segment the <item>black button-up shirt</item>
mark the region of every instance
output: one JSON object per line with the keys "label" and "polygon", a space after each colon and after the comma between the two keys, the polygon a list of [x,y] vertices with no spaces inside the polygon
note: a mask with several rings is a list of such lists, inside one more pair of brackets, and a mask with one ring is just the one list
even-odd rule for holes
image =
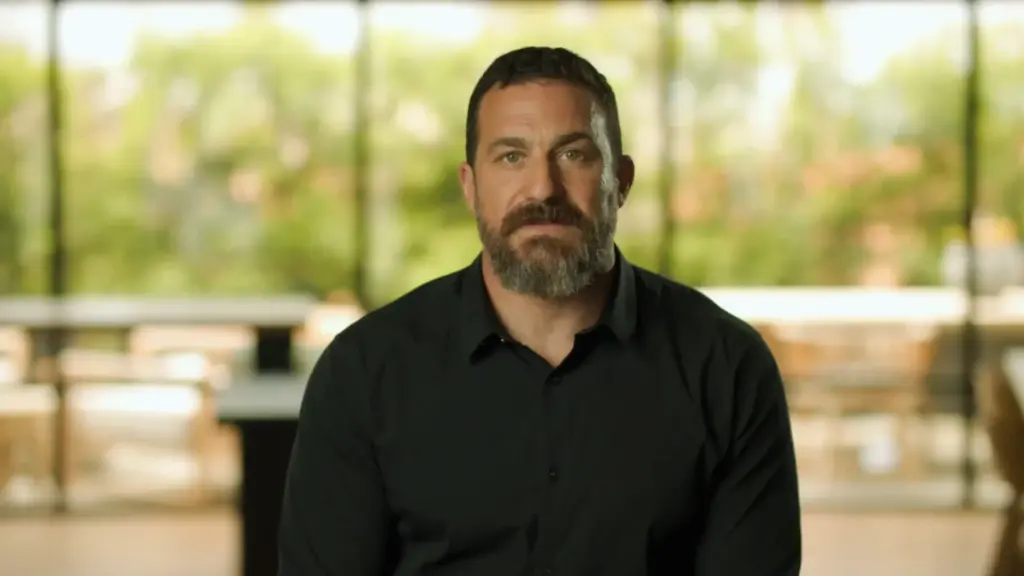
{"label": "black button-up shirt", "polygon": [[576,337],[573,351],[557,368],[506,335],[484,289],[479,259],[466,269],[431,282],[358,321],[335,338],[314,368],[303,400],[283,506],[280,535],[280,576],[502,575],[630,576],[634,575],[777,576],[798,575],[801,559],[800,517],[793,443],[782,383],[771,353],[756,331],[696,291],[629,264],[619,256],[617,288],[600,323]]}

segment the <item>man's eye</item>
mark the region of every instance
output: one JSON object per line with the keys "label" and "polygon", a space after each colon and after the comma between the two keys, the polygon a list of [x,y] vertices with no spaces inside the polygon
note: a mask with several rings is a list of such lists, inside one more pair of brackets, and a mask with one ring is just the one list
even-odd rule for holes
{"label": "man's eye", "polygon": [[571,161],[576,161],[583,160],[585,157],[584,153],[578,150],[568,150],[563,153],[565,158]]}
{"label": "man's eye", "polygon": [[519,152],[510,152],[502,155],[502,160],[507,163],[516,163],[522,159],[522,154]]}

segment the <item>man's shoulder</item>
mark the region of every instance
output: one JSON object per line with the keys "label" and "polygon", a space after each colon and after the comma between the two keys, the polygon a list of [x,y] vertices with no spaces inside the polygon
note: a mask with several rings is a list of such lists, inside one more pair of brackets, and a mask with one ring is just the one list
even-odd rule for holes
{"label": "man's shoulder", "polygon": [[723,347],[726,352],[740,353],[753,347],[758,348],[766,345],[758,330],[749,323],[724,308],[704,292],[697,288],[643,268],[635,267],[641,306],[646,306],[648,312],[664,319],[673,329],[699,335],[706,344],[712,347]]}
{"label": "man's shoulder", "polygon": [[714,437],[728,438],[736,425],[731,408],[737,404],[766,406],[784,393],[778,378],[778,367],[770,347],[755,327],[724,308],[709,295],[695,288],[650,272],[638,273],[638,283],[643,284],[649,317],[667,332],[665,339],[671,342],[683,373],[685,385],[702,398],[701,409],[708,426],[718,431]]}
{"label": "man's shoulder", "polygon": [[387,349],[391,348],[397,339],[408,339],[416,341],[429,340],[448,329],[452,318],[456,317],[460,300],[461,279],[464,269],[428,281],[391,302],[369,312],[347,327],[335,336],[332,347],[345,347],[352,346],[381,354]]}

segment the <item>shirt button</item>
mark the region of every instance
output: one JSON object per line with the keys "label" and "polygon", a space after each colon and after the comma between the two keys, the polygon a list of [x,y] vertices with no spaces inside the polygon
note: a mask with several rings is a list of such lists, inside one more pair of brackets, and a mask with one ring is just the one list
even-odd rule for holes
{"label": "shirt button", "polygon": [[557,374],[553,374],[548,377],[548,383],[554,385],[558,384],[561,380],[561,376]]}
{"label": "shirt button", "polygon": [[550,467],[548,471],[548,476],[550,481],[554,482],[558,481],[559,477],[558,470],[554,467]]}

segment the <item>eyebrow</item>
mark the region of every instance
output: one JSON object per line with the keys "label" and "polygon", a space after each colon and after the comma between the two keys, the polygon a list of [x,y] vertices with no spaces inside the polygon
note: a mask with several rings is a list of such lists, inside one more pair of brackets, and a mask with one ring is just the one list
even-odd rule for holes
{"label": "eyebrow", "polygon": [[[489,144],[487,148],[489,152],[493,152],[501,148],[526,149],[528,147],[526,140],[520,137],[502,137],[496,139]],[[561,135],[554,142],[553,148],[558,148],[583,140],[593,143],[593,137],[589,134],[585,132],[573,132]]]}

